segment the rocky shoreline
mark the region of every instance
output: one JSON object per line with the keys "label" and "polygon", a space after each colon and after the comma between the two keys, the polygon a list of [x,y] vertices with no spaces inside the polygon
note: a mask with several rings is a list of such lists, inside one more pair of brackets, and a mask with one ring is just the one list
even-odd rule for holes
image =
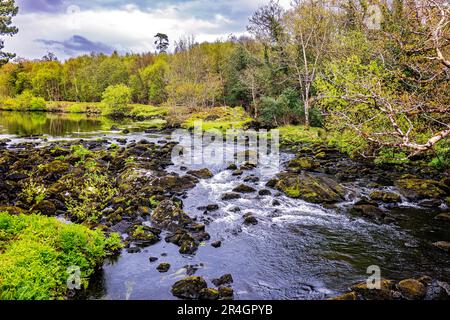
{"label": "rocky shoreline", "polygon": [[[181,255],[195,255],[202,243],[208,243],[214,248],[221,248],[221,239],[212,239],[207,230],[208,220],[190,217],[183,209],[183,201],[188,190],[192,189],[203,179],[209,179],[214,175],[207,169],[186,171],[184,175],[169,173],[165,170],[171,165],[171,153],[175,143],[165,141],[151,142],[144,139],[136,142],[103,139],[95,141],[80,140],[69,142],[55,142],[43,147],[33,143],[15,145],[10,150],[0,143],[0,211],[13,214],[41,213],[108,232],[122,234],[125,250],[132,254],[161,241],[177,245]],[[240,198],[242,194],[256,193],[260,196],[283,193],[290,197],[300,199],[377,222],[395,224],[399,220],[391,211],[403,201],[410,201],[439,212],[435,218],[449,224],[450,180],[449,174],[431,170],[427,168],[419,169],[406,166],[380,166],[354,161],[341,154],[336,149],[320,145],[307,146],[298,146],[295,158],[286,163],[286,169],[268,182],[265,189],[257,190],[250,185],[259,179],[251,175],[245,178],[244,183],[222,196],[224,201]],[[383,282],[385,288],[375,295],[365,289],[363,284],[353,286],[351,292],[336,299],[385,299],[398,298],[413,299],[442,298],[443,290],[448,294],[448,284],[424,277],[418,280],[409,279],[398,282],[390,281]],[[172,290],[174,296],[186,299],[229,299],[233,298],[232,275],[228,274],[212,281],[216,288],[209,288],[204,278],[195,276],[195,269],[188,277],[174,283]],[[373,189],[368,195],[357,194],[347,187],[347,183],[357,181]],[[240,176],[245,172],[254,168],[256,164],[248,163],[229,165],[234,176]],[[449,238],[429,245],[440,251],[450,252]],[[242,215],[242,223],[246,225],[258,225],[258,220],[251,212]],[[218,210],[218,204],[209,204],[202,209],[207,213]],[[156,268],[163,273],[170,269],[170,265],[162,261]],[[439,288],[443,289],[435,296],[426,292]],[[156,258],[149,257],[150,263],[156,262]]]}

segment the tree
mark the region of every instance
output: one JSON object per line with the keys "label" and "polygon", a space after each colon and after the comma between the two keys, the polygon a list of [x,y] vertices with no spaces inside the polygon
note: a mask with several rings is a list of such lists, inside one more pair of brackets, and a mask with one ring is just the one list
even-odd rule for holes
{"label": "tree", "polygon": [[106,105],[108,109],[107,114],[115,116],[122,116],[126,114],[129,109],[129,104],[131,101],[131,92],[130,88],[122,84],[117,85],[109,86],[103,94],[103,98],[102,102]]}
{"label": "tree", "polygon": [[[17,15],[19,9],[15,4],[15,0],[0,0],[0,35],[7,35],[12,36],[18,32],[18,28],[12,25],[12,18]],[[4,41],[0,38],[0,66],[8,62],[10,59],[15,57],[15,54],[10,53],[6,53],[1,51],[4,47]]]}
{"label": "tree", "polygon": [[169,46],[169,39],[167,35],[162,33],[158,33],[154,36],[157,40],[155,42],[156,47],[160,54],[161,53],[167,53],[167,50]]}

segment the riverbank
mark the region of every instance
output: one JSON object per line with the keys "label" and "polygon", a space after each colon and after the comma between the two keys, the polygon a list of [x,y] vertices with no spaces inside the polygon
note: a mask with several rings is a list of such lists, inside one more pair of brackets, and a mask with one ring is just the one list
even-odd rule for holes
{"label": "riverbank", "polygon": [[[9,216],[37,214],[52,217],[107,234],[120,233],[124,248],[115,262],[104,262],[100,286],[93,277],[88,290],[80,294],[87,298],[106,298],[169,299],[174,297],[208,299],[250,298],[269,299],[326,299],[346,292],[346,287],[363,280],[368,266],[376,264],[382,268],[384,277],[397,281],[429,275],[433,283],[450,281],[446,277],[448,265],[448,211],[449,182],[448,175],[437,170],[418,170],[405,164],[378,166],[353,160],[326,144],[290,142],[289,151],[281,150],[282,167],[268,174],[258,165],[248,163],[174,166],[171,156],[174,143],[170,142],[170,131],[154,130],[127,133],[127,128],[117,124],[119,131],[93,135],[83,140],[35,138],[29,142],[19,140],[0,145],[0,212],[7,212]],[[22,284],[8,281],[9,288],[21,291]],[[349,296],[364,298],[357,289]],[[26,285],[34,287],[37,283],[28,278]],[[341,275],[336,279],[336,269]]]}

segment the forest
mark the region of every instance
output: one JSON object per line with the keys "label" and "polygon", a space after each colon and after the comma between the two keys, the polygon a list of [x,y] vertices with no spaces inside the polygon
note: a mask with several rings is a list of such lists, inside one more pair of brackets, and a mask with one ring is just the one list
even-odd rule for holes
{"label": "forest", "polygon": [[158,52],[120,55],[116,52],[111,55],[97,54],[77,57],[61,62],[52,52],[36,62],[17,58],[3,65],[0,71],[0,91],[2,109],[43,109],[46,101],[101,102],[106,92],[111,95],[121,97],[126,102],[140,104],[163,105],[181,109],[196,110],[219,106],[242,106],[264,126],[302,125],[325,128],[330,132],[331,140],[349,154],[367,157],[384,157],[394,160],[407,160],[424,153],[435,152],[434,164],[448,165],[449,103],[449,60],[448,10],[443,1],[412,1],[396,0],[391,4],[380,2],[377,10],[365,14],[370,6],[370,1],[296,1],[292,9],[284,10],[275,0],[261,8],[249,19],[248,30],[251,37],[230,36],[228,40],[211,43],[197,43],[192,35],[174,41],[174,49],[169,53],[169,40],[166,34],[158,34],[156,40]]}

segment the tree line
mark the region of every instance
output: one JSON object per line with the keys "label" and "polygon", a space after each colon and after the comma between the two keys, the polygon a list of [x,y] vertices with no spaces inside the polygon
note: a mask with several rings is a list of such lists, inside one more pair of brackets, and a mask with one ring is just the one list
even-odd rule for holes
{"label": "tree line", "polygon": [[59,62],[52,53],[37,61],[18,59],[3,65],[0,71],[0,95],[5,97],[18,96],[28,91],[47,100],[88,102],[101,101],[104,93],[110,86],[126,86],[134,103],[162,105],[199,109],[223,105],[232,106],[244,106],[251,115],[267,126],[294,124],[326,127],[346,151],[366,156],[387,152],[398,152],[404,157],[410,157],[435,149],[436,145],[447,151],[449,130],[449,80],[450,76],[449,45],[449,7],[445,0],[294,0],[290,8],[286,10],[273,0],[257,10],[249,20],[247,30],[251,36],[235,37],[213,43],[197,43],[193,37],[186,37],[175,42],[173,52],[168,53],[169,40],[166,34],[157,34],[155,43],[160,53],[113,55],[96,54],[86,55]]}

